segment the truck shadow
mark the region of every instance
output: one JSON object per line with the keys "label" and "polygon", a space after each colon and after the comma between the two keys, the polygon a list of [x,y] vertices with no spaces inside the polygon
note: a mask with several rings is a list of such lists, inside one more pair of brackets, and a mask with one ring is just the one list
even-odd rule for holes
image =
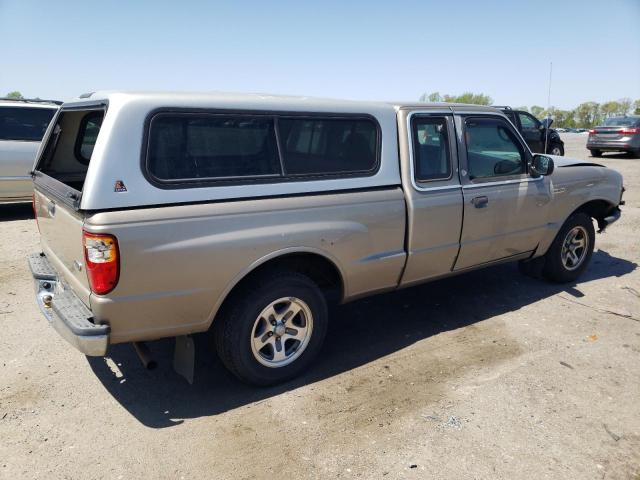
{"label": "truck shadow", "polygon": [[34,217],[33,208],[31,202],[25,202],[21,203],[0,204],[0,222],[22,220],[33,219]]}
{"label": "truck shadow", "polygon": [[[368,298],[335,308],[331,313],[332,321],[323,351],[307,373],[291,382],[271,388],[260,388],[244,385],[227,372],[215,354],[209,351],[207,336],[196,336],[196,358],[195,383],[191,386],[172,369],[173,340],[165,340],[149,343],[151,350],[160,367],[149,372],[143,368],[131,345],[126,344],[110,347],[110,360],[87,356],[90,367],[107,390],[118,402],[144,425],[154,428],[163,428],[182,423],[182,419],[220,414],[350,370],[405,348],[428,337],[476,323],[507,312],[515,311],[549,296],[562,292],[577,296],[581,295],[576,285],[549,284],[522,276],[512,263],[473,272],[400,291]],[[590,267],[581,279],[581,284],[608,277],[620,277],[634,271],[638,264],[612,256],[601,250],[594,253]]]}

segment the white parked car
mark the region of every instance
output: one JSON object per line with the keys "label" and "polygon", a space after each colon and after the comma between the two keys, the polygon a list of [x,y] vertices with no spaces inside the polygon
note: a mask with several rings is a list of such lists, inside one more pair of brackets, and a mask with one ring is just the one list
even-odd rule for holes
{"label": "white parked car", "polygon": [[31,200],[33,189],[30,173],[33,167],[34,160],[44,134],[51,120],[61,103],[57,101],[0,99],[0,203],[5,203]]}

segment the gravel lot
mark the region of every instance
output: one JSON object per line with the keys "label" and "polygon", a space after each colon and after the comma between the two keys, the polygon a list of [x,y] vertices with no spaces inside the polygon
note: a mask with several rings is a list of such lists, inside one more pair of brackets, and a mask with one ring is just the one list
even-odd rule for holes
{"label": "gravel lot", "polygon": [[[30,205],[0,207],[0,479],[247,478],[475,478],[640,479],[640,223],[640,159],[611,155],[595,160],[623,172],[627,189],[623,218],[605,234],[599,235],[591,266],[578,285],[549,285],[520,276],[515,265],[501,266],[343,306],[333,311],[331,328],[322,357],[305,377],[278,388],[256,389],[242,385],[229,375],[199,337],[195,384],[191,387],[171,369],[172,342],[150,344],[160,363],[157,370],[145,372],[129,344],[113,347],[108,360],[86,358],[65,343],[47,324],[35,305],[25,255],[38,249],[38,236]],[[589,159],[585,135],[564,134],[567,156]]]}

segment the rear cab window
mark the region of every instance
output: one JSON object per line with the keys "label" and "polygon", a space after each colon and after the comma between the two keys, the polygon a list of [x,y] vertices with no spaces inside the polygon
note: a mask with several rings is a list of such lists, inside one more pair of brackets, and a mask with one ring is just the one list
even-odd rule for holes
{"label": "rear cab window", "polygon": [[56,118],[54,125],[38,160],[36,168],[36,184],[40,181],[47,183],[48,189],[52,190],[64,199],[74,199],[78,204],[93,151],[105,113],[104,107],[78,110],[74,109],[62,109]]}
{"label": "rear cab window", "polygon": [[452,177],[452,172],[449,148],[449,138],[446,118],[430,116],[426,117],[416,116],[411,121],[413,149],[414,175],[415,180],[419,183],[448,179]]}
{"label": "rear cab window", "polygon": [[0,107],[0,140],[15,141],[28,141],[37,142],[41,141],[50,122],[56,111],[56,108],[39,108],[17,107]]}

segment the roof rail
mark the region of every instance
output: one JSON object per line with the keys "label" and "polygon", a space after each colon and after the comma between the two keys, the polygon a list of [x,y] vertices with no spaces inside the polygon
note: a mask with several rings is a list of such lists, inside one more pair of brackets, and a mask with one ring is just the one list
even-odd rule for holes
{"label": "roof rail", "polygon": [[34,99],[24,98],[16,98],[0,97],[0,100],[5,101],[12,101],[28,103],[50,103],[58,105],[62,105],[63,103],[62,101],[54,100],[40,99],[38,98]]}
{"label": "roof rail", "polygon": [[508,106],[494,105],[491,106],[494,108],[501,109],[512,110],[512,107]]}

